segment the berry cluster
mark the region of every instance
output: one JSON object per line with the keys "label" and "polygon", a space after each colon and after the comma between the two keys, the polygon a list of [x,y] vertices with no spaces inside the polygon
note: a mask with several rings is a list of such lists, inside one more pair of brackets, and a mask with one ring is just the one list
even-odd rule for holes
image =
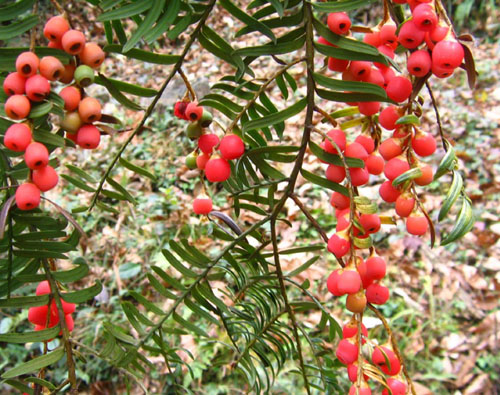
{"label": "berry cluster", "polygon": [[41,193],[54,188],[58,182],[58,175],[54,168],[49,165],[49,151],[45,145],[33,140],[32,131],[33,126],[29,116],[33,104],[45,101],[52,90],[51,83],[60,82],[67,85],[60,90],[59,95],[63,99],[66,113],[59,126],[66,131],[66,137],[85,149],[96,149],[100,141],[100,130],[92,124],[101,118],[101,103],[96,99],[85,95],[84,88],[94,82],[94,69],[102,65],[105,55],[102,49],[95,43],[87,43],[82,32],[70,29],[68,21],[63,16],[54,16],[48,20],[44,28],[44,35],[49,41],[48,47],[62,50],[77,57],[66,66],[54,56],[46,56],[41,59],[33,52],[22,52],[16,59],[16,71],[9,74],[4,80],[3,88],[8,97],[5,106],[6,115],[13,120],[25,120],[24,122],[12,124],[6,131],[4,137],[4,145],[10,150],[24,153],[24,160],[30,171],[29,181],[19,186],[16,191],[16,204],[20,210],[31,210],[39,206]]}
{"label": "berry cluster", "polygon": [[[401,371],[401,364],[390,344],[385,344],[381,346],[372,347],[371,358],[372,363],[380,369],[384,373],[391,377],[387,379],[387,386],[391,391],[392,395],[406,395],[407,386],[399,375]],[[359,323],[354,315],[349,322],[345,324],[342,330],[342,338],[336,350],[336,356],[342,364],[347,365],[348,377],[351,382],[357,383],[359,349],[357,341],[358,337],[358,327]],[[371,390],[367,383],[369,376],[363,373],[362,383],[359,389],[359,394],[367,395],[371,395]],[[365,344],[368,339],[368,332],[366,327],[360,323],[361,331],[361,344]],[[356,386],[352,385],[348,395],[356,395]],[[389,395],[388,389],[382,391],[382,395]],[[368,365],[368,360],[363,362]]]}
{"label": "berry cluster", "polygon": [[[174,107],[174,115],[181,119],[190,121],[186,129],[186,133],[189,138],[193,140],[197,140],[197,149],[186,157],[186,166],[191,169],[198,169],[204,172],[206,179],[210,182],[224,182],[231,176],[231,168],[230,161],[240,158],[245,151],[245,147],[244,143],[240,137],[234,134],[228,134],[220,139],[216,134],[205,130],[212,124],[212,115],[194,102],[178,101]],[[204,194],[200,194],[193,202],[193,211],[197,214],[205,215],[211,212],[213,205],[211,199]]]}
{"label": "berry cluster", "polygon": [[[45,305],[29,308],[28,315],[28,320],[35,325],[35,331],[53,327],[59,324],[59,312],[53,299],[49,305]],[[69,331],[72,331],[74,327],[74,323],[72,314],[75,310],[76,306],[75,304],[66,302],[62,299],[61,300],[62,306],[65,317],[66,324]],[[37,296],[49,294],[52,292],[48,281],[43,281],[36,287],[36,294]]]}
{"label": "berry cluster", "polygon": [[[381,108],[381,102],[347,103],[356,107],[365,118],[363,130],[350,143],[343,129],[333,129],[323,134],[324,140],[319,144],[326,153],[344,156],[343,165],[328,164],[325,178],[336,183],[346,182],[350,192],[349,196],[334,191],[329,202],[334,207],[337,220],[336,233],[329,238],[327,248],[339,261],[346,256],[345,266],[331,273],[326,283],[330,293],[338,297],[346,295],[346,308],[353,313],[362,315],[368,302],[375,305],[385,304],[390,297],[389,289],[380,283],[385,278],[387,266],[385,260],[377,254],[371,244],[370,235],[380,231],[382,220],[376,213],[377,205],[359,194],[356,188],[368,184],[371,175],[385,177],[379,189],[380,197],[386,202],[395,204],[396,214],[405,221],[408,234],[422,236],[429,230],[429,220],[417,196],[415,187],[428,185],[433,179],[432,167],[420,161],[436,152],[436,138],[418,128],[421,113],[417,106],[412,106],[413,99],[417,94],[416,87],[433,75],[439,78],[449,77],[464,61],[464,50],[444,18],[438,16],[441,12],[433,0],[397,0],[399,4],[410,4],[411,16],[398,27],[387,15],[377,27],[364,35],[364,42],[375,47],[386,57],[394,59],[396,47],[400,45],[410,51],[406,60],[407,75],[398,75],[388,65],[377,62],[351,61],[329,57],[327,61],[328,69],[342,74],[342,80],[370,82],[384,89],[389,99],[398,104]],[[393,394],[406,394],[406,384],[397,377],[402,365],[390,345],[374,346],[371,357],[372,363],[389,377],[385,382]],[[348,367],[349,378],[355,383],[357,376],[357,362],[360,357],[358,338],[367,339],[367,331],[361,323],[362,333],[359,338],[357,333],[358,321],[354,318],[344,329],[344,335],[337,349],[337,358]],[[351,30],[351,20],[345,12],[328,14],[327,23],[330,30],[337,35],[348,35]],[[365,375],[358,393],[371,395],[371,390],[365,381],[369,378]],[[364,168],[345,165],[355,163],[351,158],[364,161]],[[364,260],[356,250],[369,249],[369,256]],[[320,36],[318,44],[336,46]],[[393,134],[383,139],[383,130]],[[357,388],[353,384],[350,393],[355,394]]]}

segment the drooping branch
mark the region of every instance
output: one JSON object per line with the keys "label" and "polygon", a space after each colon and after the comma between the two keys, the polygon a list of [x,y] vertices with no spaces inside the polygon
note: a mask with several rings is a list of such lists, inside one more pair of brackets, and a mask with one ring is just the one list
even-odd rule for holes
{"label": "drooping branch", "polygon": [[182,67],[184,60],[206,21],[216,3],[216,0],[210,0],[202,16],[194,30],[191,34],[178,60],[175,64],[153,100],[148,107],[140,122],[120,148],[113,158],[100,181],[88,209],[89,213],[96,204],[105,182],[108,177],[121,156],[136,134],[141,130],[152,113],[155,107],[168,85],[175,75]]}

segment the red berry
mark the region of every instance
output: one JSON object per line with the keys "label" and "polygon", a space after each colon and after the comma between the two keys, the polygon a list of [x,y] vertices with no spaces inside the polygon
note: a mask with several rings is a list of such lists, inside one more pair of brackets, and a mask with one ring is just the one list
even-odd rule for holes
{"label": "red berry", "polygon": [[423,41],[425,37],[425,32],[419,29],[412,20],[409,20],[403,24],[400,29],[398,36],[398,40],[401,45],[409,49],[414,49],[418,47]]}
{"label": "red berry", "polygon": [[339,234],[333,234],[329,239],[327,246],[328,251],[334,254],[337,258],[341,258],[349,252],[350,248],[350,242],[347,237],[342,235],[340,237]]}
{"label": "red berry", "polygon": [[337,146],[338,146],[341,151],[344,151],[346,147],[346,136],[344,132],[340,129],[331,129],[327,134],[327,136],[331,139],[326,139],[325,140],[325,150],[330,153],[334,154],[338,154],[337,150],[332,144],[330,140],[333,140]]}
{"label": "red berry", "polygon": [[429,38],[435,43],[441,41],[445,38],[449,31],[449,26],[445,25],[437,25],[432,31],[428,32]]}
{"label": "red berry", "polygon": [[49,19],[46,23],[44,27],[43,33],[46,38],[52,42],[56,42],[61,41],[63,36],[70,28],[68,21],[64,17],[60,16],[54,16]]}
{"label": "red berry", "polygon": [[335,12],[328,15],[327,24],[330,30],[334,33],[340,35],[345,35],[348,33],[351,26],[351,21],[348,15],[344,12]]}
{"label": "red berry", "polygon": [[[356,382],[357,380],[357,375],[358,365],[356,361],[355,362],[347,366],[348,373],[348,377],[351,382]],[[363,377],[365,381],[368,380],[368,376],[365,374],[364,373]]]}
{"label": "red berry", "polygon": [[384,140],[379,147],[379,152],[382,157],[386,160],[391,160],[391,159],[396,157],[402,153],[402,148],[400,143],[397,139],[391,138],[387,138],[389,139]]}
{"label": "red berry", "polygon": [[212,210],[213,206],[212,200],[206,196],[202,196],[195,199],[194,198],[193,205],[193,209],[194,213],[201,215],[205,215],[209,214]]}
{"label": "red berry", "polygon": [[349,64],[349,60],[339,59],[331,57],[329,57],[328,60],[328,69],[332,71],[339,72],[343,72],[348,68]]}
{"label": "red berry", "polygon": [[379,116],[379,122],[382,127],[388,130],[393,130],[397,127],[396,122],[400,117],[397,107],[393,106],[390,106],[381,111],[381,112]]}
{"label": "red berry", "polygon": [[380,109],[380,102],[374,101],[376,102],[359,102],[358,104],[359,112],[364,115],[367,116],[371,116],[377,113]]}
{"label": "red berry", "polygon": [[395,206],[396,213],[401,217],[408,217],[412,212],[415,206],[415,199],[410,196],[402,195],[397,198]]}
{"label": "red berry", "polygon": [[357,158],[363,160],[365,160],[368,156],[367,150],[360,143],[354,142],[350,144],[345,148],[345,153],[344,153],[346,157]]}
{"label": "red berry", "polygon": [[372,83],[377,85],[381,87],[384,87],[385,81],[382,73],[379,69],[373,68],[372,69],[369,76],[366,80],[366,82]]}
{"label": "red berry", "polygon": [[378,283],[373,283],[368,286],[366,290],[366,297],[368,302],[374,304],[380,305],[384,304],[388,301],[389,297],[389,289],[386,287]]}
{"label": "red berry", "polygon": [[396,76],[394,70],[391,68],[387,67],[387,68],[381,70],[382,75],[384,79],[384,88],[386,88],[389,82]]}
{"label": "red berry", "polygon": [[15,194],[15,198],[16,204],[19,209],[24,211],[33,209],[37,208],[40,202],[40,191],[37,186],[31,183],[20,184],[16,190]]}
{"label": "red berry", "polygon": [[430,54],[427,50],[418,50],[413,52],[408,59],[407,65],[408,71],[411,74],[418,77],[422,77],[426,75],[431,71],[432,61]]}
{"label": "red berry", "polygon": [[374,255],[365,260],[367,282],[371,282],[383,279],[386,274],[386,264],[385,260],[381,257],[376,255]]}
{"label": "red berry", "polygon": [[185,114],[186,118],[190,121],[197,121],[202,118],[203,112],[203,107],[199,106],[194,102],[190,102],[186,107]]}
{"label": "red berry", "polygon": [[368,154],[370,154],[374,151],[375,147],[375,143],[373,139],[369,136],[361,134],[362,135],[357,136],[355,140],[355,142],[362,145],[365,149]]}
{"label": "red berry", "polygon": [[332,193],[332,194],[330,202],[333,207],[340,210],[348,208],[350,205],[350,201],[349,197],[342,194],[336,191]]}
{"label": "red berry", "polygon": [[418,133],[412,139],[411,144],[412,142],[412,147],[416,154],[423,157],[429,156],[433,154],[436,150],[436,146],[437,146],[435,138],[431,134],[427,133]]}
{"label": "red berry", "polygon": [[381,198],[385,201],[389,203],[391,203],[395,202],[402,192],[393,186],[391,181],[385,181],[385,182],[381,184],[379,191]]}
{"label": "red berry", "polygon": [[32,174],[32,180],[35,185],[43,192],[47,191],[53,188],[57,185],[59,177],[55,169],[48,165],[40,169],[34,170]]}
{"label": "red berry", "polygon": [[359,80],[368,78],[371,72],[371,62],[365,61],[351,61],[349,68],[350,71],[356,80]]}
{"label": "red berry", "polygon": [[25,94],[25,85],[26,79],[17,72],[13,72],[8,74],[3,83],[3,88],[6,95],[10,96],[15,94],[20,95]]}
{"label": "red berry", "polygon": [[428,4],[420,4],[412,10],[413,21],[416,27],[422,31],[428,32],[433,30],[437,26],[438,18],[432,6]]}
{"label": "red berry", "polygon": [[94,149],[98,147],[100,142],[100,132],[98,128],[93,125],[86,124],[79,128],[77,133],[76,142],[81,148],[86,149]]}
{"label": "red berry", "polygon": [[342,182],[345,178],[346,174],[345,169],[343,166],[339,166],[331,164],[327,167],[326,172],[326,178],[331,181],[334,182],[338,183]]}
{"label": "red berry", "polygon": [[[350,222],[349,221],[346,217],[347,216],[339,216],[337,220],[336,231],[339,232],[347,228],[348,227]],[[347,211],[349,211],[348,209]]]}
{"label": "red berry", "polygon": [[196,157],[196,164],[199,170],[204,170],[206,166],[206,164],[210,158],[210,155],[205,153],[204,153]]}
{"label": "red berry", "polygon": [[454,69],[460,66],[464,58],[464,50],[462,46],[458,41],[454,40],[444,40],[437,43],[434,48],[432,52],[432,65],[440,69]]}
{"label": "red berry", "polygon": [[338,291],[342,294],[353,294],[359,291],[361,286],[361,278],[359,274],[356,270],[345,270],[339,275],[338,287]]}
{"label": "red berry", "polygon": [[230,165],[228,161],[222,158],[212,158],[207,161],[205,168],[205,174],[207,178],[210,182],[224,182],[230,177],[231,173],[231,169]]}
{"label": "red berry", "polygon": [[232,134],[223,137],[220,142],[219,146],[219,150],[221,155],[224,159],[229,160],[236,159],[242,156],[245,150],[244,144],[242,140],[239,136]]}
{"label": "red berry", "polygon": [[397,38],[396,33],[397,27],[394,23],[390,23],[383,25],[380,29],[380,37],[382,45],[388,45],[392,47],[395,45],[397,46]]}
{"label": "red berry", "polygon": [[205,134],[201,136],[198,140],[198,146],[202,152],[207,154],[211,154],[214,147],[218,144],[219,144],[219,139],[217,135],[213,134],[209,133],[211,134]]}
{"label": "red berry", "polygon": [[317,40],[318,44],[319,44],[331,46],[335,46],[333,44],[328,41],[323,37],[319,37],[318,42]]}
{"label": "red berry", "polygon": [[347,365],[351,364],[356,361],[358,357],[359,349],[357,345],[352,342],[348,339],[342,339],[339,343],[336,350],[336,355],[341,363]]}
{"label": "red berry", "polygon": [[185,115],[185,111],[188,103],[187,102],[179,101],[175,103],[174,108],[174,115],[179,118],[182,119],[186,119]]}
{"label": "red berry", "polygon": [[16,120],[24,119],[29,115],[31,108],[30,102],[26,96],[22,95],[17,95],[17,94],[9,97],[5,103],[5,112],[9,118]]}
{"label": "red berry", "polygon": [[35,292],[37,296],[43,295],[51,293],[51,290],[49,282],[46,280],[44,281],[43,281],[38,284]]}
{"label": "red berry", "polygon": [[381,226],[381,222],[380,217],[376,214],[362,214],[359,218],[360,224],[361,224],[363,228],[365,233],[369,233],[369,234],[378,232],[379,231]]}
{"label": "red berry", "polygon": [[75,30],[69,30],[64,33],[61,39],[61,44],[65,52],[71,55],[76,55],[81,53],[84,49],[86,41],[84,35],[81,31]]}
{"label": "red berry", "polygon": [[47,321],[48,310],[48,306],[46,305],[41,305],[43,306],[38,306],[29,308],[28,311],[28,319],[30,323],[37,325],[45,325]]}
{"label": "red berry", "polygon": [[32,76],[36,74],[38,70],[39,64],[39,59],[37,55],[32,52],[23,52],[17,57],[16,62],[16,70],[21,77],[27,78]]}
{"label": "red berry", "polygon": [[410,169],[410,166],[406,160],[400,157],[396,157],[391,159],[387,162],[384,169],[384,173],[387,178],[392,181],[393,180]]}
{"label": "red berry", "polygon": [[363,43],[364,42],[375,47],[378,47],[383,44],[382,43],[380,35],[380,32],[375,32],[371,33],[366,33],[363,39]]}
{"label": "red berry", "polygon": [[30,77],[26,80],[25,88],[27,97],[31,100],[36,102],[43,101],[47,97],[50,92],[50,84],[48,80],[44,77],[38,74]]}
{"label": "red berry", "polygon": [[369,180],[369,172],[364,168],[350,168],[349,171],[350,176],[351,180],[353,186],[361,186],[366,184]]}
{"label": "red berry", "polygon": [[442,78],[447,78],[453,74],[454,69],[448,68],[442,68],[438,66],[433,63],[432,66],[431,70],[433,74],[434,75],[439,78],[444,79]]}
{"label": "red berry", "polygon": [[48,165],[49,159],[49,153],[45,145],[41,143],[37,142],[31,142],[27,147],[25,151],[24,157],[26,164],[28,168],[33,170],[42,168]]}
{"label": "red berry", "polygon": [[[377,48],[379,52],[388,57],[391,59],[394,59],[395,55],[394,49],[386,45],[382,45]],[[383,71],[384,70],[389,69],[389,66],[383,63],[378,62],[374,62],[374,64],[378,69]]]}
{"label": "red berry", "polygon": [[426,217],[418,215],[411,215],[407,218],[406,223],[406,228],[409,234],[420,236],[423,235],[427,232],[429,225],[427,220]]}
{"label": "red berry", "polygon": [[11,125],[6,131],[4,137],[4,145],[10,150],[18,152],[22,152],[26,150],[27,146],[31,143],[32,135],[30,128],[26,124],[20,123]]}
{"label": "red berry", "polygon": [[53,56],[46,56],[41,59],[39,64],[40,74],[47,79],[51,81],[57,80],[61,77],[64,72],[64,66],[59,59]]}
{"label": "red berry", "polygon": [[327,280],[327,288],[330,293],[331,293],[335,296],[342,296],[342,293],[339,292],[338,287],[338,283],[340,275],[339,274],[339,270],[334,270],[330,275]]}
{"label": "red berry", "polygon": [[383,158],[378,155],[374,154],[371,154],[365,161],[365,167],[368,172],[373,175],[378,175],[382,173],[384,168],[385,163],[383,159]]}
{"label": "red berry", "polygon": [[[357,322],[353,321],[354,322],[350,322],[343,326],[342,333],[343,338],[352,338],[357,336],[358,329],[357,324]],[[361,331],[363,336],[368,337],[368,334],[367,329],[363,323],[361,323]]]}
{"label": "red berry", "polygon": [[[378,365],[381,370],[386,374],[392,376],[398,374],[401,369],[401,364],[395,353],[387,347],[376,347],[372,354],[372,362],[376,365]],[[386,361],[386,357],[390,364],[390,369]]]}
{"label": "red berry", "polygon": [[421,173],[422,171],[422,176],[419,177],[414,179],[415,183],[420,186],[424,186],[430,184],[433,180],[433,174],[432,167],[428,165],[425,165],[420,167]]}
{"label": "red berry", "polygon": [[81,95],[80,91],[77,87],[73,86],[67,86],[60,91],[59,94],[63,99],[65,104],[65,109],[68,111],[73,111],[77,109],[81,99]]}
{"label": "red berry", "polygon": [[371,395],[372,393],[371,389],[368,387],[366,386],[358,389],[360,390],[358,392],[357,386],[353,384],[350,388],[348,395]]}
{"label": "red berry", "polygon": [[407,78],[399,76],[391,79],[387,85],[386,90],[387,96],[391,99],[399,103],[403,102],[409,98],[411,94],[413,89],[411,81]]}
{"label": "red berry", "polygon": [[[407,391],[407,385],[399,380],[392,378],[388,378],[387,380],[387,384],[391,391],[391,395],[405,395]],[[389,395],[389,391],[388,390],[384,388],[382,392],[382,395]]]}

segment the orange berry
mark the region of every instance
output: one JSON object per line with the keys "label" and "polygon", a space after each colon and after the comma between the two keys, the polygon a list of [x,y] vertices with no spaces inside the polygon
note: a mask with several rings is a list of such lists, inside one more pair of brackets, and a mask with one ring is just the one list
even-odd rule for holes
{"label": "orange berry", "polygon": [[46,56],[41,59],[39,64],[40,74],[44,77],[51,81],[57,80],[61,77],[64,72],[65,67],[60,60],[55,57],[51,56]]}
{"label": "orange berry", "polygon": [[59,126],[66,131],[71,134],[76,134],[78,130],[82,125],[83,123],[78,113],[79,112],[68,112],[60,122]]}
{"label": "orange berry", "polygon": [[26,118],[30,112],[31,108],[30,102],[26,96],[22,95],[11,95],[5,103],[5,112],[10,119],[18,120]]}
{"label": "orange berry", "polygon": [[63,49],[62,45],[60,41],[49,41],[48,45],[48,48],[57,49],[63,50]]}
{"label": "orange berry", "polygon": [[64,17],[60,16],[54,16],[48,20],[44,27],[43,33],[46,38],[52,42],[56,42],[61,41],[62,37],[70,28],[68,21]]}
{"label": "orange berry", "polygon": [[83,123],[91,123],[97,121],[101,118],[101,106],[98,100],[94,98],[90,97],[86,97],[79,102],[78,108],[78,112]]}
{"label": "orange berry", "polygon": [[79,56],[81,61],[86,65],[91,66],[89,67],[95,68],[99,67],[103,62],[105,57],[105,53],[100,46],[94,43],[87,43]]}
{"label": "orange berry", "polygon": [[37,73],[39,65],[39,58],[35,53],[31,52],[23,52],[17,57],[16,62],[16,69],[19,74],[24,77],[27,78]]}
{"label": "orange berry", "polygon": [[81,53],[84,49],[86,40],[84,35],[81,31],[75,30],[69,30],[62,35],[61,43],[63,48],[65,52],[72,55],[76,55]]}
{"label": "orange berry", "polygon": [[74,75],[74,74],[76,67],[74,64],[70,63],[71,64],[64,65],[64,70],[60,78],[59,79],[60,82],[66,84],[72,82]]}
{"label": "orange berry", "polygon": [[420,177],[414,179],[415,183],[420,186],[424,186],[430,184],[433,180],[433,174],[432,167],[428,165],[425,165],[420,167],[422,174]]}
{"label": "orange berry", "polygon": [[63,99],[65,104],[65,109],[68,111],[73,111],[77,109],[79,105],[81,98],[81,93],[79,89],[73,86],[67,86],[60,91],[59,94]]}

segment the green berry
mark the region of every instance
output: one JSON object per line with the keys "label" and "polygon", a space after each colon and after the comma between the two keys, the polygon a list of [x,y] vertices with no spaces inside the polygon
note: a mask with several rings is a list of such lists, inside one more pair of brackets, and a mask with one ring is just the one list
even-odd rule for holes
{"label": "green berry", "polygon": [[196,152],[193,152],[186,156],[185,160],[185,164],[188,168],[192,170],[197,168],[197,156]]}
{"label": "green berry", "polygon": [[213,118],[213,117],[211,113],[205,110],[204,110],[202,116],[198,122],[199,125],[203,128],[209,127],[212,122]]}
{"label": "green berry", "polygon": [[186,133],[189,139],[196,139],[200,137],[203,133],[202,128],[197,122],[193,123],[189,123],[186,129]]}
{"label": "green berry", "polygon": [[86,87],[90,85],[94,82],[94,70],[90,67],[86,65],[81,65],[76,68],[76,69],[74,73],[74,78],[78,85],[82,87]]}

